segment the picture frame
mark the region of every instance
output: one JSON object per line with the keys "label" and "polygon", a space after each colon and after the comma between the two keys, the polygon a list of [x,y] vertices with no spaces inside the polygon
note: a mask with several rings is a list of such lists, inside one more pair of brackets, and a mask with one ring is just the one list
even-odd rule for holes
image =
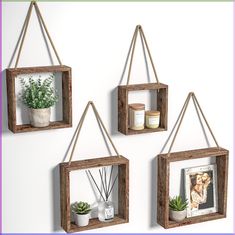
{"label": "picture frame", "polygon": [[205,165],[196,167],[192,167],[184,169],[185,194],[185,198],[188,199],[187,218],[209,214],[218,212],[218,202],[217,179],[217,164],[211,164],[209,165]]}

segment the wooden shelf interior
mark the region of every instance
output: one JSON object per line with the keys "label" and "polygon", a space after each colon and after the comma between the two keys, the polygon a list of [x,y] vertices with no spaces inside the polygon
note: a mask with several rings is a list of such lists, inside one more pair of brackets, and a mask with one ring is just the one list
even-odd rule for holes
{"label": "wooden shelf interior", "polygon": [[168,220],[167,224],[167,228],[171,228],[176,227],[188,225],[198,223],[204,222],[208,221],[213,220],[224,218],[227,217],[223,214],[217,213],[212,213],[210,214],[204,215],[192,217],[190,218],[186,218],[182,221],[181,222],[177,222],[169,220]]}
{"label": "wooden shelf interior", "polygon": [[[160,154],[157,156],[158,164],[157,168],[158,170],[157,180],[158,184],[157,201],[157,223],[167,229],[174,227],[181,226],[198,223],[206,221],[218,219],[226,217],[227,203],[227,195],[228,173],[228,156],[229,152],[226,149],[214,147],[216,148],[209,148],[171,153],[169,157],[168,154]],[[207,157],[215,157],[217,166],[217,186],[218,208],[218,212],[205,215],[198,216],[187,218],[181,222],[177,223],[169,220],[169,192],[170,170],[170,163],[172,162],[186,160],[202,158],[206,158]]]}
{"label": "wooden shelf interior", "polygon": [[[140,134],[147,133],[163,131],[167,131],[167,127],[168,105],[168,86],[164,84],[160,83],[148,83],[146,84],[139,84],[122,86],[118,86],[118,131],[126,135]],[[133,130],[129,129],[128,124],[128,118],[129,120],[128,113],[129,115],[128,108],[128,96],[129,92],[134,91],[140,91],[143,90],[152,90],[156,91],[156,101],[157,105],[156,110],[160,111],[160,121],[159,128],[145,128],[142,130]]]}
{"label": "wooden shelf interior", "polygon": [[142,130],[133,130],[129,128],[128,127],[128,131],[126,135],[141,134],[145,133],[149,133],[156,132],[164,131],[167,129],[163,128],[159,127],[160,128],[149,129],[151,128],[145,128]]}
{"label": "wooden shelf interior", "polygon": [[72,127],[72,124],[67,123],[63,121],[56,121],[54,122],[50,122],[50,125],[46,127],[42,127],[38,128],[39,127],[32,127],[30,124],[16,125],[16,130],[15,128],[16,132],[15,133],[25,132],[38,131],[54,129],[63,128]]}
{"label": "wooden shelf interior", "polygon": [[95,229],[104,227],[116,225],[124,223],[127,223],[127,221],[118,215],[115,215],[114,219],[112,221],[108,222],[101,222],[97,219],[99,218],[90,219],[89,222],[88,226],[80,227],[73,223],[71,223],[69,232],[71,233],[75,232],[79,232],[87,230]]}
{"label": "wooden shelf interior", "polygon": [[[71,164],[67,163],[60,163],[60,189],[61,211],[61,225],[64,230],[68,233],[94,229],[109,226],[125,223],[129,223],[129,160],[121,156],[112,156],[110,157],[98,158],[71,162]],[[113,221],[107,222],[101,222],[97,219],[91,219],[88,226],[83,227],[79,227],[72,223],[71,220],[70,192],[70,171],[82,170],[96,167],[113,166],[118,166],[118,215],[116,215]]]}
{"label": "wooden shelf interior", "polygon": [[[71,72],[71,68],[67,66],[46,66],[42,67],[31,67],[11,69],[6,70],[7,91],[8,111],[8,128],[14,133],[27,132],[34,131],[47,130],[59,128],[66,128],[72,126],[72,89]],[[16,103],[15,84],[15,80],[18,75],[28,74],[41,73],[56,73],[59,72],[62,74],[62,99],[63,115],[63,119],[59,121],[55,121],[50,123],[49,127],[37,128],[33,127],[29,124],[17,125],[16,108]]]}

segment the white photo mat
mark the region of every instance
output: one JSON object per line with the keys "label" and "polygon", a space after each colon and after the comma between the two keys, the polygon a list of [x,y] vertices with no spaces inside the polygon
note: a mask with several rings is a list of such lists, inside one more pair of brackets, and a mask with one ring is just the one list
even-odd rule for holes
{"label": "white photo mat", "polygon": [[[187,217],[191,217],[208,214],[217,212],[218,210],[218,199],[217,194],[218,196],[217,185],[217,165],[215,164],[209,164],[211,165],[206,165],[202,166],[187,168],[184,169],[185,187],[185,196],[188,200]],[[192,186],[192,182],[193,176],[196,180],[197,177],[201,177],[202,188],[205,190],[200,193],[196,192],[193,185]],[[203,181],[202,179],[204,173],[204,175],[208,174],[210,178],[208,186],[204,188]],[[205,208],[200,208],[200,206],[204,204],[204,206],[208,204],[210,205]],[[208,191],[209,186],[210,188],[210,195],[207,196]],[[197,204],[194,199],[194,198],[198,198]],[[208,203],[209,199],[212,199],[213,201]],[[213,198],[209,198],[209,196],[211,197]],[[197,206],[194,205],[196,204]]]}

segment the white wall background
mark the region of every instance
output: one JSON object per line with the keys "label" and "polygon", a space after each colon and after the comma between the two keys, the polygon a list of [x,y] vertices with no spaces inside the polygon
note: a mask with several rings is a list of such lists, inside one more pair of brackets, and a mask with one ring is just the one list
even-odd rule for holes
{"label": "white wall background", "polygon": [[[124,232],[180,233],[195,232],[232,232],[233,222],[232,210],[233,206],[232,166],[233,162],[233,104],[232,47],[233,38],[232,29],[232,3],[88,3],[62,3],[38,3],[63,63],[72,67],[73,81],[73,128],[18,134],[11,133],[7,127],[7,109],[5,72],[3,72],[3,232],[13,233],[64,232],[60,227],[59,180],[58,165],[64,158],[77,123],[88,100],[94,101],[120,153],[130,160],[130,223],[126,224],[89,231],[98,233],[115,231]],[[156,224],[156,156],[160,151],[166,140],[189,91],[194,91],[221,146],[230,150],[228,209],[227,218],[219,220],[167,230]],[[129,136],[125,136],[117,132],[117,91],[133,32],[137,23],[142,25],[150,47],[160,81],[169,85],[169,130],[165,132]],[[20,33],[28,7],[28,3],[10,3],[4,2],[3,7],[3,69],[7,68]],[[19,66],[34,66],[50,64],[49,56],[34,13],[33,13]],[[79,159],[107,156],[108,152],[91,113],[89,114],[74,158]],[[174,148],[175,151],[207,147],[197,116],[192,108],[189,108]],[[132,83],[147,82],[145,65],[139,44],[133,66]],[[172,174],[178,174],[174,167]]]}

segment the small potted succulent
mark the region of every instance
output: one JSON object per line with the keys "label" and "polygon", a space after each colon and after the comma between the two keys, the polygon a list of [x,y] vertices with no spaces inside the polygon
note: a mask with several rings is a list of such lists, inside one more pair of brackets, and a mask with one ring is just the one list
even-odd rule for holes
{"label": "small potted succulent", "polygon": [[77,202],[72,205],[72,210],[74,213],[74,218],[76,225],[81,226],[87,226],[89,223],[90,213],[91,209],[89,204],[86,202],[79,201],[81,202]]}
{"label": "small potted succulent", "polygon": [[58,95],[56,90],[51,86],[55,76],[54,74],[50,74],[49,77],[42,81],[43,80],[39,77],[38,79],[33,79],[31,76],[26,82],[24,78],[20,78],[20,80],[22,87],[22,91],[20,94],[21,100],[29,109],[29,116],[31,125],[35,127],[44,127],[49,125],[50,123],[50,107],[54,105],[58,100]]}
{"label": "small potted succulent", "polygon": [[179,222],[185,219],[187,211],[186,211],[188,204],[187,200],[182,199],[182,197],[180,196],[175,196],[175,197],[170,199],[169,204],[169,210],[170,208],[169,215],[170,219],[174,221]]}

